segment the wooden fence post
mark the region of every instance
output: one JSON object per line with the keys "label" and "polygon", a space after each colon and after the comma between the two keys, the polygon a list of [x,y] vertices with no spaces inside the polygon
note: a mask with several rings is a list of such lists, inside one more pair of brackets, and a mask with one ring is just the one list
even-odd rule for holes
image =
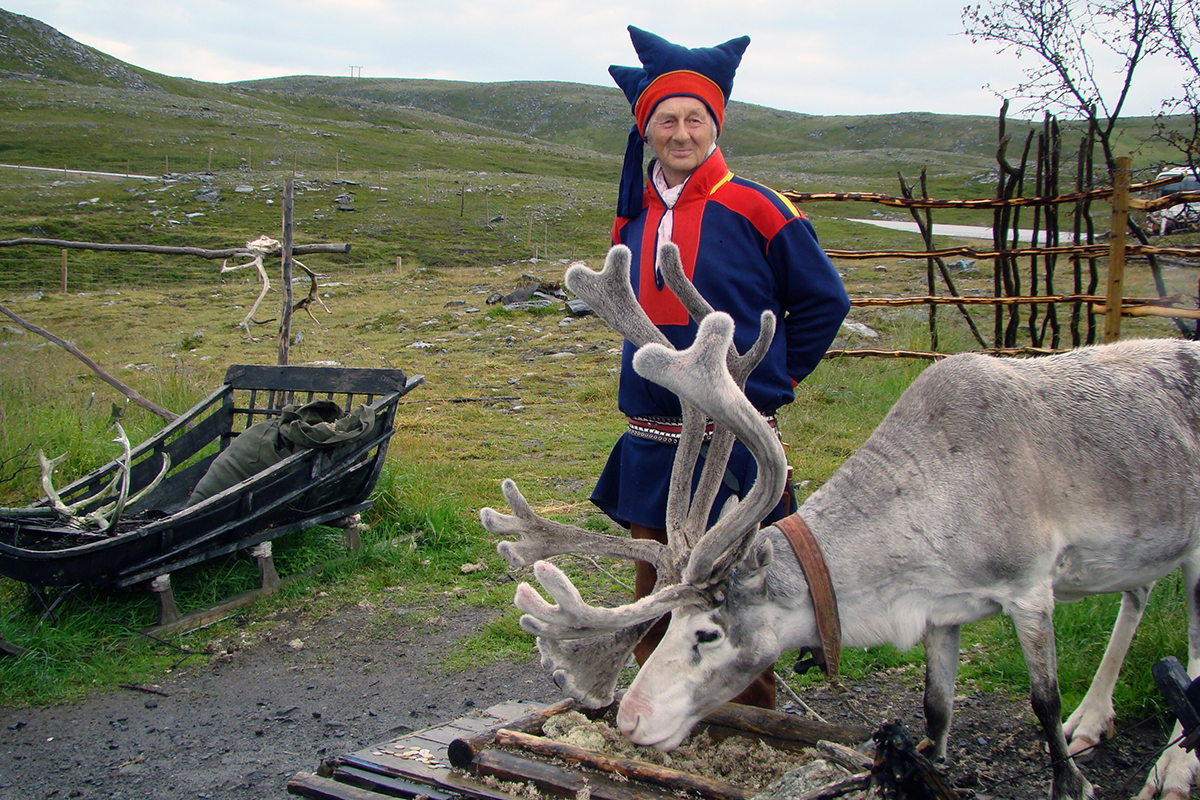
{"label": "wooden fence post", "polygon": [[62,249],[61,254],[61,290],[63,294],[67,293],[68,275],[67,249]]}
{"label": "wooden fence post", "polygon": [[283,219],[282,266],[282,309],[278,343],[278,365],[288,365],[293,294],[292,279],[293,225],[293,198],[294,182],[292,178],[285,178]]}
{"label": "wooden fence post", "polygon": [[1113,173],[1112,222],[1106,300],[1105,326],[1103,340],[1105,344],[1119,340],[1121,320],[1121,309],[1123,298],[1123,277],[1125,265],[1125,253],[1129,203],[1129,191],[1131,176],[1131,157],[1118,157],[1116,161],[1116,167]]}

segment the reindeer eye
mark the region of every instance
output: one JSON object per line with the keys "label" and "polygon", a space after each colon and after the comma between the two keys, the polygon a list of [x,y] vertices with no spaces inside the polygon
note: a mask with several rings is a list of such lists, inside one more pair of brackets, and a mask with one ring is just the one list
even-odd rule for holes
{"label": "reindeer eye", "polygon": [[702,630],[696,632],[696,638],[698,643],[707,643],[715,641],[719,639],[721,635],[719,631],[714,630],[706,631]]}

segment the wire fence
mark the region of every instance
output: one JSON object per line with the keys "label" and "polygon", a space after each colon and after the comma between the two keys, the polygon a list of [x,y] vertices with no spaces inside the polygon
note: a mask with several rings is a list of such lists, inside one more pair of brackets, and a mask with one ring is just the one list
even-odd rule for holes
{"label": "wire fence", "polygon": [[201,285],[209,283],[214,285],[243,278],[221,278],[220,264],[195,258],[162,259],[152,260],[106,257],[98,258],[76,252],[66,253],[43,247],[20,258],[6,258],[0,250],[0,290],[8,294],[46,292],[91,292],[118,291],[124,288],[146,288],[177,284]]}

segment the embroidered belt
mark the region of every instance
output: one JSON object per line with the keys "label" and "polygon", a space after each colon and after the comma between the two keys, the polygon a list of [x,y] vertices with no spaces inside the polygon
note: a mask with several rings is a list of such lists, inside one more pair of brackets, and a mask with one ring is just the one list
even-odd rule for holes
{"label": "embroidered belt", "polygon": [[[675,445],[679,443],[682,430],[682,419],[678,417],[652,417],[637,416],[628,418],[628,433],[633,436],[658,442]],[[707,420],[704,437],[704,441],[711,440],[715,423],[711,420]],[[773,415],[762,415],[770,427],[778,432],[777,418]]]}

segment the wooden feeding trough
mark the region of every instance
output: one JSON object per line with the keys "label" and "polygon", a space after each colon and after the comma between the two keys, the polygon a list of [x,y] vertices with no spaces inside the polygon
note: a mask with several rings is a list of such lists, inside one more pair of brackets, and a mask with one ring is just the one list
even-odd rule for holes
{"label": "wooden feeding trough", "polygon": [[[664,800],[682,795],[710,800],[750,800],[757,792],[728,783],[638,760],[617,757],[542,737],[543,726],[555,716],[582,709],[571,700],[547,706],[508,702],[488,709],[482,716],[460,718],[444,725],[411,733],[323,763],[317,773],[297,773],[288,783],[288,793],[316,800],[378,800],[384,796],[405,798],[511,800],[516,796],[505,790],[504,784],[533,784],[544,796],[575,798],[582,792],[597,800]],[[845,745],[856,745],[871,738],[868,728],[815,722],[783,713],[728,704],[700,723],[715,738],[742,737],[794,753],[821,744],[827,749],[836,748],[862,760]],[[852,775],[845,790],[866,787],[865,775]]]}

